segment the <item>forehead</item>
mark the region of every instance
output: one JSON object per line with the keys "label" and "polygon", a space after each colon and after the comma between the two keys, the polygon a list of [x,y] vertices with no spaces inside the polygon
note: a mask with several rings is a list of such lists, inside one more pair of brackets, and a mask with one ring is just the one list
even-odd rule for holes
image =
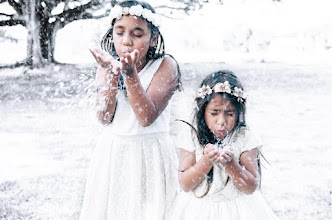
{"label": "forehead", "polygon": [[115,23],[114,24],[114,28],[130,28],[128,29],[135,28],[139,28],[145,30],[149,30],[148,26],[148,22],[144,19],[138,16],[128,15],[123,15],[120,19],[116,19]]}
{"label": "forehead", "polygon": [[214,94],[207,106],[207,109],[214,108],[220,108],[220,107],[224,108],[226,107],[231,109],[235,109],[235,107],[230,101],[227,97],[224,96],[219,93],[215,93],[217,94]]}

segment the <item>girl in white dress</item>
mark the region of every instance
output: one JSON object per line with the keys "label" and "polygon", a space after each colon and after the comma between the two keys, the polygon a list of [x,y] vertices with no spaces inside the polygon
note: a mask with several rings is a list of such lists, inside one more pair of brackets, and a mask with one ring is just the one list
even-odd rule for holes
{"label": "girl in white dress", "polygon": [[197,107],[194,113],[194,126],[186,123],[192,127],[194,142],[184,144],[180,149],[179,180],[180,185],[183,190],[176,198],[167,219],[174,220],[200,219],[209,220],[272,220],[278,218],[264,201],[258,189],[260,184],[260,164],[259,153],[262,146],[261,140],[245,126],[245,110],[246,96],[236,76],[231,71],[220,71],[209,75],[203,81],[195,100]]}
{"label": "girl in white dress", "polygon": [[170,105],[168,104],[173,94],[180,86],[180,75],[177,62],[170,56],[165,56],[163,38],[159,31],[158,19],[153,8],[149,4],[136,1],[123,1],[111,9],[111,24],[101,43],[104,51],[96,49],[91,51],[98,64],[97,75],[96,79],[98,83],[97,106],[97,115],[101,123],[106,125],[95,147],[91,161],[80,219],[84,220],[129,219],[163,219],[165,213],[170,207],[178,189],[176,157],[176,153],[169,134]]}

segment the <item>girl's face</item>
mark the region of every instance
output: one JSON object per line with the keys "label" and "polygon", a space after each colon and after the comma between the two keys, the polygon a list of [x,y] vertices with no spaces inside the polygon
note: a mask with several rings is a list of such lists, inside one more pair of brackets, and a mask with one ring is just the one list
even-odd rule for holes
{"label": "girl's face", "polygon": [[238,118],[237,110],[236,109],[232,103],[226,98],[224,98],[221,94],[217,93],[215,94],[214,94],[211,100],[208,104],[205,110],[205,120],[207,125],[210,130],[215,136],[216,137],[220,139],[224,139],[229,132],[233,129],[237,122]]}
{"label": "girl's face", "polygon": [[129,15],[123,15],[120,19],[115,21],[113,31],[113,35],[114,45],[116,52],[118,56],[123,57],[125,53],[132,52],[135,48],[140,52],[138,65],[140,66],[145,65],[146,55],[149,47],[154,45],[154,41],[151,38],[151,31],[146,20],[141,18],[141,17]]}

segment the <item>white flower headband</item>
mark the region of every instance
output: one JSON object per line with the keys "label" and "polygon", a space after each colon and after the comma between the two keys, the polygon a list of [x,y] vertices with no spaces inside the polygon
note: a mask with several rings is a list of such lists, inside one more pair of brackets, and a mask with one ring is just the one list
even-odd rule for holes
{"label": "white flower headband", "polygon": [[227,93],[233,96],[237,97],[237,101],[240,102],[244,102],[247,96],[246,95],[241,88],[235,87],[234,88],[233,92],[228,81],[223,82],[225,83],[218,83],[211,89],[209,85],[204,85],[200,88],[199,88],[197,96],[199,98],[205,98],[205,96],[211,94],[214,89],[215,94],[216,93],[221,92]]}
{"label": "white flower headband", "polygon": [[121,15],[132,15],[142,17],[144,18],[153,24],[154,26],[159,27],[160,25],[160,21],[159,17],[150,10],[142,7],[141,5],[137,5],[129,7],[122,7],[118,5],[115,5],[111,10],[110,17],[112,22],[114,18],[115,19],[119,19],[123,16]]}

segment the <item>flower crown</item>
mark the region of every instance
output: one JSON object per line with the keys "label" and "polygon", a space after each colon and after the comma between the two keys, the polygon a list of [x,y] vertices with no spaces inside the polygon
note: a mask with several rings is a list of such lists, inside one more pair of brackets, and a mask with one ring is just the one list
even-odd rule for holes
{"label": "flower crown", "polygon": [[237,101],[243,103],[245,100],[247,96],[243,91],[241,88],[235,87],[234,86],[234,90],[231,90],[231,87],[228,81],[223,82],[225,83],[218,83],[211,89],[209,85],[204,85],[200,88],[199,88],[197,96],[199,98],[205,98],[206,95],[210,95],[212,93],[213,89],[215,93],[222,92],[227,93],[233,96],[237,97]]}
{"label": "flower crown", "polygon": [[113,19],[119,19],[123,16],[121,15],[130,15],[142,17],[146,19],[147,21],[151,22],[154,26],[159,27],[160,25],[160,21],[158,16],[150,10],[146,8],[144,8],[140,5],[131,6],[130,8],[128,7],[122,7],[118,5],[115,5],[112,9],[110,15],[111,21],[113,21]]}

